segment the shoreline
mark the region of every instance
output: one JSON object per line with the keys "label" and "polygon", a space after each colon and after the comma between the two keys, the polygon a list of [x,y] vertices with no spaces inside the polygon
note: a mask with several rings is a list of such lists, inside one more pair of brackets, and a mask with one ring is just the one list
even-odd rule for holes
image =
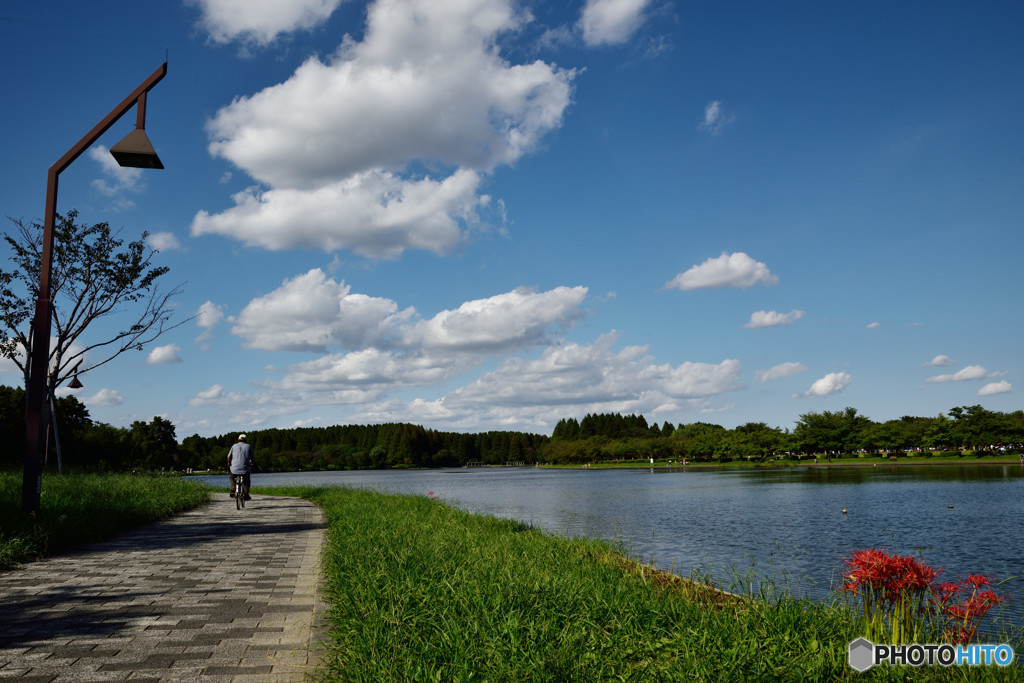
{"label": "shoreline", "polygon": [[748,464],[714,463],[690,463],[683,465],[637,464],[623,465],[589,464],[581,465],[535,465],[534,469],[621,470],[633,469],[675,471],[721,469],[753,470],[776,469],[853,467],[904,466],[936,466],[959,465],[972,466],[1013,465],[1024,466],[1018,459],[993,460],[989,459],[974,460],[966,462],[962,460],[935,460],[919,461],[908,459],[874,462],[823,462],[772,464],[768,463]]}

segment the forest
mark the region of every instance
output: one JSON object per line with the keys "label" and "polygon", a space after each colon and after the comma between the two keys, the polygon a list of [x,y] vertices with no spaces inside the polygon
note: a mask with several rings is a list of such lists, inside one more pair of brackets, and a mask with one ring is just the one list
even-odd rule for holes
{"label": "forest", "polygon": [[[493,465],[539,462],[540,447],[549,440],[546,436],[517,432],[493,431],[475,434],[433,431],[417,425],[399,423],[255,430],[247,432],[247,441],[255,447],[258,471],[284,471],[418,467],[451,467],[474,463]],[[56,412],[63,466],[77,469],[111,471],[223,469],[229,447],[237,440],[237,432],[211,437],[194,435],[178,440],[174,424],[158,415],[148,422],[135,421],[126,429],[92,421],[85,405],[72,396],[56,400]],[[24,389],[0,386],[0,467],[21,466],[24,449]],[[47,467],[57,466],[53,438],[47,456]]]}
{"label": "forest", "polygon": [[[809,412],[800,416],[792,430],[769,426],[761,421],[731,428],[703,422],[684,424],[648,422],[642,415],[598,414],[560,419],[550,436],[514,431],[489,431],[476,434],[439,431],[405,423],[248,430],[247,439],[256,449],[257,471],[283,471],[436,467],[456,467],[471,464],[575,464],[655,458],[704,462],[740,459],[763,460],[779,454],[826,455],[912,451],[925,455],[1019,451],[1024,443],[1024,411],[1003,414],[977,405],[956,407],[934,417],[904,417],[877,423],[850,407],[840,411]],[[179,440],[173,423],[159,416],[120,428],[92,420],[85,405],[71,395],[55,401],[62,466],[79,470],[117,471],[222,470],[227,452],[238,433],[207,437],[194,434]],[[24,389],[0,386],[0,467],[20,467],[24,450]],[[50,438],[46,466],[57,467],[56,439]]]}
{"label": "forest", "polygon": [[811,412],[801,415],[792,430],[771,427],[762,422],[750,422],[731,429],[703,422],[674,425],[668,422],[648,424],[643,415],[588,415],[581,420],[570,418],[559,421],[542,453],[543,461],[551,463],[580,463],[645,458],[724,462],[736,459],[761,460],[781,454],[841,456],[862,453],[895,453],[912,451],[926,455],[945,453],[958,456],[965,451],[981,453],[1004,449],[1016,452],[1024,441],[1024,411],[1000,413],[976,405],[957,407],[935,417],[905,417],[876,423],[849,406],[842,411]]}

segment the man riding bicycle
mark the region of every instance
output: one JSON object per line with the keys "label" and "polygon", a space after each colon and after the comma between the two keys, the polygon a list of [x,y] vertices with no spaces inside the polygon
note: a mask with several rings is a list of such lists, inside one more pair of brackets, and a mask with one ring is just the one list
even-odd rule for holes
{"label": "man riding bicycle", "polygon": [[230,496],[234,498],[234,480],[236,475],[243,475],[244,499],[250,501],[250,475],[254,462],[254,447],[246,442],[246,434],[240,434],[236,443],[232,445],[228,455],[230,487],[231,491]]}

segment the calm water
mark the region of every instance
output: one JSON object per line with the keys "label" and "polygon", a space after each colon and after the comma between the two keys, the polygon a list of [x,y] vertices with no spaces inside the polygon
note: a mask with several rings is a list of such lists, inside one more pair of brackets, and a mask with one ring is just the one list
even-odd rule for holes
{"label": "calm water", "polygon": [[[253,474],[253,486],[297,484],[358,486],[391,492],[432,495],[467,511],[524,521],[556,534],[597,538],[621,543],[634,557],[684,575],[695,568],[720,579],[751,571],[800,596],[824,597],[838,581],[844,555],[869,546],[921,557],[950,580],[980,573],[1002,579],[1024,575],[1024,469],[1019,465],[992,466],[895,466],[653,472],[649,470],[559,470],[484,468],[437,470]],[[1013,602],[1002,618],[1023,625],[1024,581],[1013,579],[999,589],[1013,594]],[[216,485],[226,485],[224,475],[206,478]]]}

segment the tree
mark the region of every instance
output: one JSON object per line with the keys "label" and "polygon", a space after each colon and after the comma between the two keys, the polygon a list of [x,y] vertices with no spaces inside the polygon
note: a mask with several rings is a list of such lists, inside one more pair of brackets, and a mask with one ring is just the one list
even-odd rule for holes
{"label": "tree", "polygon": [[943,414],[940,413],[936,418],[932,419],[924,438],[923,444],[926,448],[947,450],[951,448],[954,440],[952,436],[952,421]]}
{"label": "tree", "polygon": [[673,434],[673,439],[683,444],[683,454],[694,459],[709,458],[715,455],[716,451],[720,449],[720,443],[725,437],[727,430],[720,425],[698,422],[680,426]]}
{"label": "tree", "polygon": [[[55,225],[50,299],[53,303],[53,342],[50,349],[47,388],[49,394],[73,374],[80,374],[105,364],[129,349],[141,350],[165,332],[187,322],[190,318],[172,325],[170,300],[181,291],[178,286],[166,293],[159,290],[156,281],[170,270],[165,266],[154,266],[150,261],[156,252],[146,246],[147,232],[121,250],[124,243],[106,222],[89,226],[77,222],[78,211],[72,210],[64,216],[58,215]],[[22,372],[27,388],[32,342],[32,319],[38,294],[44,226],[38,223],[27,225],[19,219],[12,219],[17,233],[3,236],[11,250],[12,270],[0,270],[0,355],[11,359]],[[126,305],[141,302],[141,309],[136,316],[127,316],[127,324],[113,325],[97,338],[85,338],[86,329],[99,319],[123,313]],[[86,359],[89,363],[83,368],[79,366]]]}
{"label": "tree", "polygon": [[575,440],[580,438],[580,427],[575,418],[562,418],[556,425],[552,434],[552,439],[558,439]]}
{"label": "tree", "polygon": [[174,467],[177,456],[178,446],[174,426],[170,421],[155,415],[151,422],[135,421],[131,426],[128,437],[132,448],[132,465],[145,467],[151,469]]}
{"label": "tree", "polygon": [[738,450],[734,455],[748,455],[765,456],[776,452],[782,448],[783,436],[780,430],[770,427],[765,422],[749,422],[743,425],[737,426],[734,431],[738,438],[736,442]]}
{"label": "tree", "polygon": [[794,430],[794,436],[798,448],[805,452],[831,452],[840,453],[851,452],[861,443],[863,431],[869,427],[871,422],[867,417],[858,414],[856,408],[848,407],[842,412],[807,413],[801,416]]}
{"label": "tree", "polygon": [[1002,433],[1000,415],[984,408],[980,405],[956,407],[948,411],[953,423],[951,430],[952,437],[964,448],[977,448],[990,447],[1002,439]]}
{"label": "tree", "polygon": [[901,450],[907,447],[908,440],[903,428],[906,423],[900,420],[890,420],[883,423],[873,423],[861,431],[860,447],[870,451],[879,450],[887,452]]}
{"label": "tree", "polygon": [[0,386],[0,467],[7,466],[13,466],[21,461],[24,450],[25,428],[25,389],[18,387]]}

